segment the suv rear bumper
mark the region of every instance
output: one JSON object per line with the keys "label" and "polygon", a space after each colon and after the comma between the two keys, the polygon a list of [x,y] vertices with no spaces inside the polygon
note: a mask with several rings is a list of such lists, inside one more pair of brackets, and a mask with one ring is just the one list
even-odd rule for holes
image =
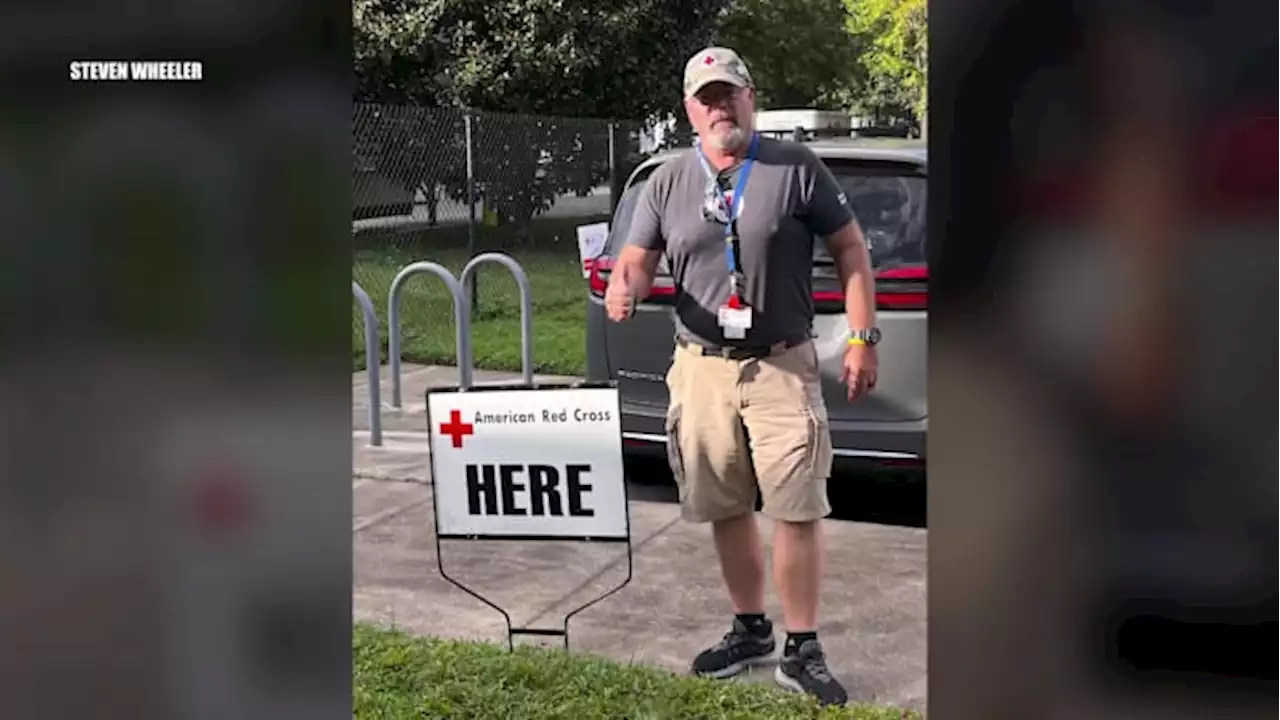
{"label": "suv rear bumper", "polygon": [[[926,454],[927,419],[899,422],[864,422],[832,421],[831,426],[833,449],[837,461],[865,462],[895,465],[924,465]],[[653,406],[628,403],[624,400],[621,415],[621,421],[624,449],[630,453],[652,455],[665,454],[665,410]]]}

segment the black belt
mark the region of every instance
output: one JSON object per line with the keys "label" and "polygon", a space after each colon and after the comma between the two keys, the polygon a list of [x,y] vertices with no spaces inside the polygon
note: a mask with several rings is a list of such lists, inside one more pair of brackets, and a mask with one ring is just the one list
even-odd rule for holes
{"label": "black belt", "polygon": [[713,347],[698,343],[683,337],[677,336],[676,341],[679,346],[700,355],[717,357],[734,360],[756,359],[774,356],[807,342],[812,338],[805,337],[782,341],[768,346],[759,346],[749,347],[735,346]]}

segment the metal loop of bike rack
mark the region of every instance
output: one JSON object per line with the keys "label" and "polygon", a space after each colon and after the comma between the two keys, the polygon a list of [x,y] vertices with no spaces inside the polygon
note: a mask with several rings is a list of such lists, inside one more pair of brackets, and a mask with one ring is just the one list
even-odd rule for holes
{"label": "metal loop of bike rack", "polygon": [[365,343],[365,362],[367,373],[370,439],[370,444],[376,447],[382,445],[380,393],[380,343],[378,322],[373,304],[369,296],[359,284],[353,281],[352,286],[353,295],[360,304],[363,316]]}
{"label": "metal loop of bike rack", "polygon": [[470,309],[461,284],[448,269],[437,263],[428,261],[417,261],[402,268],[391,283],[388,300],[389,348],[389,360],[392,377],[392,408],[402,409],[400,340],[401,336],[399,317],[400,292],[404,282],[413,275],[425,272],[433,273],[445,283],[452,296],[455,321],[455,353],[457,357],[459,388],[466,389],[472,386],[472,368],[467,360],[470,356]]}
{"label": "metal loop of bike rack", "polygon": [[[464,287],[469,287],[468,283],[479,266],[487,262],[499,264],[507,268],[515,280],[519,290],[521,306],[521,349],[523,382],[527,386],[533,386],[533,365],[531,295],[530,284],[527,275],[520,264],[510,256],[500,253],[491,252],[474,256],[464,267],[458,282]],[[469,336],[465,348],[466,355],[465,363],[469,371],[474,367],[474,360]],[[463,346],[459,344],[459,354]],[[467,316],[470,320],[470,308]],[[460,364],[465,361],[460,357]]]}
{"label": "metal loop of bike rack", "polygon": [[458,365],[458,385],[462,390],[473,386],[474,362],[471,341],[471,307],[464,289],[479,265],[488,262],[501,264],[510,271],[520,291],[522,368],[524,385],[533,386],[532,326],[531,289],[527,274],[516,260],[502,253],[484,253],[471,259],[462,271],[461,278],[456,278],[449,270],[435,262],[419,261],[403,267],[392,281],[388,297],[389,361],[392,378],[392,393],[391,406],[395,409],[403,409],[401,373],[401,359],[400,296],[404,282],[413,275],[424,272],[433,273],[446,283],[452,296],[455,321],[455,353]]}

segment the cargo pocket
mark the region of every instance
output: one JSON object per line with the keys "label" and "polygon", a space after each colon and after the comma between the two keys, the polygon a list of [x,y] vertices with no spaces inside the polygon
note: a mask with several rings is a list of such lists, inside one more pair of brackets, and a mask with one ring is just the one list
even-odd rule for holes
{"label": "cargo pocket", "polygon": [[682,397],[683,393],[680,384],[681,359],[677,348],[665,377],[665,381],[669,396],[669,403],[665,418],[666,445],[668,462],[674,478],[683,495],[684,483],[684,466],[681,442]]}
{"label": "cargo pocket", "polygon": [[684,465],[681,444],[681,408],[677,405],[673,404],[667,413],[665,423],[666,442],[668,462],[674,478],[680,488],[684,487]]}
{"label": "cargo pocket", "polygon": [[823,400],[820,395],[820,389],[817,389],[818,397],[814,398],[815,391],[810,387],[808,394],[809,398],[805,413],[805,418],[807,426],[809,451],[807,460],[810,476],[817,478],[826,478],[830,476],[833,463],[833,449],[828,418]]}

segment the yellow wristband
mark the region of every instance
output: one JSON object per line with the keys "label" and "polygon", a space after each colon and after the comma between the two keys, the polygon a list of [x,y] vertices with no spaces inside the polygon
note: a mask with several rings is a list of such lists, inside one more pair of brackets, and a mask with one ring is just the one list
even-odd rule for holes
{"label": "yellow wristband", "polygon": [[852,337],[848,339],[848,345],[867,345],[866,341],[859,338],[854,338]]}

